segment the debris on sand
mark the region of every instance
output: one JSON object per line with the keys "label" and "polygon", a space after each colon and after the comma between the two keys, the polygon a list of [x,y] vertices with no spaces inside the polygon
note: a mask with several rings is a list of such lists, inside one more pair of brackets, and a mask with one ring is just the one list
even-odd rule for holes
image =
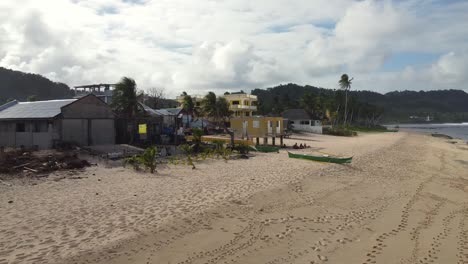
{"label": "debris on sand", "polygon": [[435,137],[447,139],[453,139],[453,137],[443,134],[438,133],[434,133],[433,132],[432,137]]}
{"label": "debris on sand", "polygon": [[16,150],[14,151],[0,153],[0,173],[17,173],[22,171],[36,173],[46,173],[59,170],[80,169],[91,165],[88,161],[78,158],[78,153],[64,152],[50,152],[45,155],[40,155],[34,152]]}

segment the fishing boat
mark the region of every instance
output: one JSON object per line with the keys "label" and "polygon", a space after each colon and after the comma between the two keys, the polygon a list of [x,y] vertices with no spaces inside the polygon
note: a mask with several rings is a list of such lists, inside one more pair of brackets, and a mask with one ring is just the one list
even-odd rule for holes
{"label": "fishing boat", "polygon": [[326,154],[319,154],[315,155],[307,154],[292,153],[288,151],[288,157],[291,158],[303,159],[322,162],[336,163],[340,164],[351,163],[353,157],[339,157]]}

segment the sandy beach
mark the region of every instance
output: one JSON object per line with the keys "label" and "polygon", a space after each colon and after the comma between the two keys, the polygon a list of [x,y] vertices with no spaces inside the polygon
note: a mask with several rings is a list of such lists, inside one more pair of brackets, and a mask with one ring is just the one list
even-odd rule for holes
{"label": "sandy beach", "polygon": [[313,147],[300,152],[319,151],[354,156],[353,163],[349,165],[328,164],[288,158],[286,152],[258,154],[247,160],[209,160],[198,163],[195,171],[189,166],[166,165],[159,168],[157,174],[137,173],[128,168],[107,168],[103,163],[72,176],[56,174],[37,182],[10,180],[0,185],[0,264],[15,263],[113,263],[117,264],[132,263],[238,263],[243,264],[272,263],[357,263],[361,264],[380,263],[468,263],[468,146],[460,140],[456,142],[413,133],[400,132],[396,133],[371,133],[352,138],[346,138],[321,135],[293,135],[285,144],[304,143]]}

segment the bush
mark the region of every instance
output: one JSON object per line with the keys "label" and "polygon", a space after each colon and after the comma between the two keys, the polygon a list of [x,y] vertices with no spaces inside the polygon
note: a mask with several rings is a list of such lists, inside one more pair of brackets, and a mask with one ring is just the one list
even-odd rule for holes
{"label": "bush", "polygon": [[184,144],[179,146],[179,148],[186,154],[187,158],[187,163],[192,166],[192,169],[194,169],[196,168],[193,162],[192,156],[193,150],[192,146],[191,146],[187,144]]}
{"label": "bush", "polygon": [[356,136],[357,134],[357,132],[351,130],[346,127],[340,127],[334,126],[336,127],[329,127],[323,128],[323,134],[338,136],[344,136],[349,137]]}
{"label": "bush", "polygon": [[376,126],[352,126],[347,128],[351,130],[353,131],[362,132],[391,132],[391,130],[388,130],[387,127],[378,125],[374,125]]}
{"label": "bush", "polygon": [[250,150],[250,146],[247,144],[243,142],[239,142],[241,143],[236,144],[234,148],[234,150],[238,151],[241,154],[248,154]]}
{"label": "bush", "polygon": [[151,174],[152,173],[156,172],[157,162],[156,158],[158,153],[156,147],[153,146],[151,147],[146,148],[142,155],[135,155],[126,159],[125,160],[125,164],[131,164],[132,166],[135,170],[139,170],[141,165],[145,166],[145,168],[150,170]]}
{"label": "bush", "polygon": [[157,164],[157,162],[156,158],[158,153],[156,147],[152,146],[153,147],[146,148],[143,154],[140,156],[139,157],[140,162],[146,167],[144,168],[150,169],[150,172],[153,173],[155,172]]}
{"label": "bush", "polygon": [[133,169],[137,171],[140,169],[140,161],[138,156],[137,155],[133,155],[133,156],[126,158],[124,162],[124,167],[127,163],[128,164],[132,165]]}

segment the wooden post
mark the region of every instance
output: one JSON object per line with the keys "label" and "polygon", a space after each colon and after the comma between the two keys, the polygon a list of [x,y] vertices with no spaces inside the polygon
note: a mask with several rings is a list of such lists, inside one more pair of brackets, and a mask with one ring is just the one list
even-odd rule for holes
{"label": "wooden post", "polygon": [[272,137],[272,145],[275,146],[275,143],[276,137]]}
{"label": "wooden post", "polygon": [[284,144],[283,143],[283,136],[280,136],[280,144],[282,148]]}
{"label": "wooden post", "polygon": [[263,142],[265,146],[268,145],[268,137],[264,137],[263,141],[265,142]]}
{"label": "wooden post", "polygon": [[260,145],[260,138],[258,137],[256,137],[256,144],[257,146]]}

